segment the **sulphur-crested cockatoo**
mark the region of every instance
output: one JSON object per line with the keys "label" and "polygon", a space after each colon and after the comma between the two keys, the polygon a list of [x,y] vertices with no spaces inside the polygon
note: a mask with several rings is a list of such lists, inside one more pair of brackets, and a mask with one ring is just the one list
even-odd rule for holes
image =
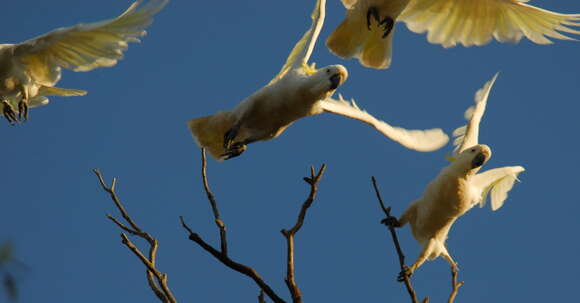
{"label": "sulphur-crested cockatoo", "polygon": [[439,129],[421,130],[407,130],[389,125],[358,108],[354,102],[346,102],[341,96],[338,100],[330,98],[335,90],[347,80],[348,72],[342,65],[332,65],[318,69],[308,63],[325,18],[325,0],[318,0],[312,14],[312,25],[295,46],[278,75],[268,84],[244,100],[231,111],[222,111],[210,116],[194,119],[187,123],[197,143],[209,151],[212,156],[218,160],[223,160],[238,156],[246,150],[248,144],[258,141],[274,139],[295,121],[303,117],[329,112],[356,119],[371,125],[386,136],[408,148],[420,151],[431,151],[442,147],[448,140],[448,136]]}
{"label": "sulphur-crested cockatoo", "polygon": [[468,121],[467,125],[459,128],[454,131],[456,149],[454,157],[449,160],[453,162],[443,169],[435,179],[429,183],[422,197],[412,202],[395,224],[402,227],[409,222],[414,237],[422,247],[420,254],[415,262],[408,270],[406,274],[410,275],[428,259],[432,260],[440,256],[444,257],[456,271],[457,265],[449,253],[445,244],[449,230],[455,221],[475,205],[484,206],[489,195],[492,210],[497,210],[502,206],[514,184],[519,173],[523,172],[524,168],[520,166],[514,166],[498,168],[479,173],[480,168],[491,158],[491,151],[488,145],[478,144],[479,124],[485,110],[489,93],[498,74],[476,93],[475,100],[475,105],[466,111],[465,116]]}
{"label": "sulphur-crested cockatoo", "polygon": [[538,44],[551,44],[550,38],[574,40],[562,33],[580,34],[580,31],[570,28],[580,26],[580,14],[562,14],[542,9],[526,4],[527,0],[341,0],[347,9],[346,18],[327,40],[327,46],[335,55],[345,58],[357,57],[362,65],[373,68],[388,68],[391,62],[392,42],[395,21],[403,21],[411,31],[418,33],[428,32],[428,42],[439,44],[446,48],[461,44],[466,46],[487,44],[494,37],[497,41],[517,43],[523,36]]}
{"label": "sulphur-crested cockatoo", "polygon": [[115,19],[89,24],[81,24],[71,27],[59,28],[39,37],[17,44],[0,44],[0,110],[7,120],[11,123],[22,120],[27,118],[29,108],[45,105],[49,102],[47,96],[82,96],[88,92],[82,90],[66,89],[54,87],[61,77],[61,68],[69,69],[75,71],[89,71],[98,67],[109,67],[114,65],[123,57],[123,53],[128,47],[128,42],[139,42],[138,38],[146,33],[144,29],[153,22],[152,17],[165,6],[169,0],[137,0],[122,14]]}

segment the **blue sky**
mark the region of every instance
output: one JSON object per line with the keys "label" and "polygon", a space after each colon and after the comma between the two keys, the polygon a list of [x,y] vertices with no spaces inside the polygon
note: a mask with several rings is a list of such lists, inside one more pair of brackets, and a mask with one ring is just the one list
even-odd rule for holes
{"label": "blue sky", "polygon": [[[171,289],[181,302],[255,302],[258,290],[251,280],[224,267],[189,240],[177,222],[180,215],[209,242],[217,244],[218,236],[200,180],[200,154],[185,125],[187,120],[232,107],[267,82],[278,72],[291,48],[310,25],[309,16],[315,1],[173,1],[160,13],[141,44],[131,44],[125,59],[116,66],[85,73],[64,72],[60,87],[89,90],[87,97],[53,98],[48,106],[31,110],[30,122],[13,127],[1,122],[3,139],[2,210],[0,214],[0,240],[13,240],[18,258],[30,267],[21,273],[21,302],[157,302],[146,284],[143,265],[120,243],[119,230],[104,218],[106,213],[117,214],[111,201],[100,189],[90,169],[100,168],[107,178],[118,177],[118,192],[133,218],[160,241],[158,267],[169,275]],[[392,68],[385,70],[370,70],[331,55],[322,42],[343,19],[344,9],[338,0],[328,0],[326,23],[312,58],[320,66],[342,63],[349,71],[349,79],[338,91],[348,98],[355,97],[360,106],[391,124],[412,128],[442,127],[448,133],[464,123],[463,112],[473,101],[474,92],[497,72],[501,73],[491,93],[481,127],[480,142],[491,146],[494,155],[484,169],[520,164],[526,168],[501,211],[475,208],[453,225],[448,242],[449,251],[459,263],[464,284],[457,302],[569,301],[577,297],[576,284],[580,267],[578,238],[580,203],[577,193],[579,160],[578,155],[580,60],[580,43],[561,40],[550,46],[536,46],[526,40],[516,45],[494,43],[481,47],[443,49],[398,23]],[[300,120],[274,141],[253,144],[243,156],[223,163],[208,161],[208,175],[229,231],[231,257],[256,269],[285,298],[289,298],[284,281],[285,240],[279,231],[292,225],[309,189],[302,180],[311,166],[329,165],[316,201],[296,241],[296,276],[306,302],[409,301],[404,286],[394,281],[399,270],[396,256],[371,187],[370,176],[377,176],[384,197],[398,216],[447,163],[443,157],[453,148],[449,145],[433,153],[416,153],[388,140],[366,125],[339,116],[323,115]],[[120,13],[130,5],[130,0],[76,1],[20,1],[5,2],[0,17],[4,43],[20,42],[57,27],[107,19]],[[423,265],[412,278],[419,296],[430,296],[433,303],[445,300],[450,292],[448,265],[442,258]],[[564,13],[580,13],[580,3],[573,1],[537,1],[532,4]],[[407,228],[398,232],[409,263],[415,259],[420,249]]]}

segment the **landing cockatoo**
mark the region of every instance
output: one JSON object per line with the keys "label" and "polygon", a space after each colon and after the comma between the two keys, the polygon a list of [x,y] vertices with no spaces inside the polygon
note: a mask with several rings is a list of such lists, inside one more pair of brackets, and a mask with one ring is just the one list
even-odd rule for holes
{"label": "landing cockatoo", "polygon": [[422,247],[421,253],[413,265],[409,268],[406,274],[410,275],[428,259],[432,260],[440,256],[446,259],[455,271],[458,266],[447,250],[445,242],[450,229],[455,221],[475,205],[484,206],[489,196],[491,200],[491,207],[493,211],[498,210],[503,204],[517,179],[518,174],[524,171],[524,167],[518,166],[502,167],[479,173],[480,168],[491,158],[491,149],[486,145],[478,143],[479,124],[484,112],[490,91],[496,79],[497,73],[491,81],[487,82],[484,87],[477,92],[475,98],[475,105],[466,111],[465,116],[468,121],[467,125],[459,128],[454,131],[456,149],[454,157],[450,158],[451,164],[443,169],[435,179],[429,183],[422,197],[410,203],[408,207],[395,225],[401,227],[409,222],[414,237]]}
{"label": "landing cockatoo", "polygon": [[145,35],[145,28],[152,23],[153,16],[163,8],[169,0],[137,0],[125,12],[115,19],[89,24],[81,24],[71,27],[59,28],[39,37],[17,44],[0,44],[0,111],[10,123],[28,119],[28,108],[46,105],[49,101],[47,96],[81,96],[87,93],[83,90],[67,89],[54,87],[61,77],[61,69],[64,68],[79,72],[84,71],[89,71],[95,68],[114,66],[123,56],[123,52],[128,48],[128,42],[139,42],[139,37]]}
{"label": "landing cockatoo", "polygon": [[222,111],[210,116],[194,119],[187,123],[198,145],[209,151],[212,156],[218,160],[224,160],[238,156],[247,149],[247,144],[276,138],[294,122],[303,117],[329,112],[356,119],[371,125],[389,138],[410,149],[421,151],[434,151],[447,143],[448,137],[441,129],[419,130],[408,130],[391,126],[358,108],[354,102],[347,102],[340,97],[336,100],[331,98],[335,90],[346,81],[348,74],[343,65],[332,65],[318,69],[308,63],[325,18],[325,0],[318,0],[312,14],[312,25],[295,46],[278,75],[268,84],[244,100],[230,111]]}
{"label": "landing cockatoo", "polygon": [[524,36],[533,42],[539,44],[549,44],[553,42],[547,38],[574,40],[564,34],[580,34],[578,30],[571,28],[580,26],[580,14],[562,14],[542,9],[526,4],[527,0],[341,0],[347,10],[345,19],[327,40],[327,46],[337,56],[345,58],[357,57],[363,66],[380,69],[390,67],[395,21],[403,21],[411,31],[418,33],[428,32],[427,38],[430,43],[439,44],[446,48],[461,44],[466,46],[487,44],[493,38],[500,42],[509,42],[516,43]]}

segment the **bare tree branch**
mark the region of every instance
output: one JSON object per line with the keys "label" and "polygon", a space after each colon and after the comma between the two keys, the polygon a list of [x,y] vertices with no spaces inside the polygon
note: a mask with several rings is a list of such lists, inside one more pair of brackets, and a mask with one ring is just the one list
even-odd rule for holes
{"label": "bare tree branch", "polygon": [[280,297],[274,291],[253,268],[234,261],[228,256],[227,251],[226,224],[220,219],[217,203],[209,187],[206,172],[206,162],[205,150],[201,149],[202,161],[202,179],[207,196],[214,215],[215,222],[220,232],[220,242],[221,250],[219,251],[205,241],[186,224],[183,217],[180,217],[180,219],[182,226],[189,234],[189,239],[197,244],[226,266],[238,272],[251,278],[266,295],[275,303],[287,303]]}
{"label": "bare tree branch", "polygon": [[[418,303],[419,300],[407,274],[406,273],[407,266],[405,264],[405,257],[401,248],[395,228],[397,220],[395,216],[390,215],[391,207],[386,207],[383,201],[378,188],[374,175],[371,179],[378,200],[381,208],[385,214],[386,218],[381,221],[381,223],[388,227],[392,237],[399,259],[400,266],[401,270],[400,278],[405,285],[413,303]],[[429,298],[425,297],[422,302],[427,303],[429,302]]]}
{"label": "bare tree branch", "polygon": [[168,286],[168,276],[160,272],[156,267],[156,260],[158,245],[158,241],[148,233],[143,231],[131,218],[118,197],[115,190],[116,184],[116,178],[113,178],[111,187],[107,186],[100,171],[95,168],[94,172],[98,179],[103,190],[109,194],[122,216],[128,223],[131,227],[129,227],[111,215],[107,215],[107,218],[124,231],[133,235],[140,237],[148,242],[150,247],[148,257],[145,256],[129,239],[125,233],[121,233],[122,243],[130,249],[139,259],[143,263],[147,269],[147,280],[150,287],[161,302],[168,303],[176,303],[176,300]]}
{"label": "bare tree branch", "polygon": [[285,281],[290,292],[294,303],[302,303],[301,291],[297,285],[295,279],[294,250],[294,236],[299,231],[303,224],[308,210],[314,202],[318,188],[318,184],[327,166],[324,163],[316,175],[313,167],[311,167],[311,174],[310,178],[305,177],[304,179],[311,187],[309,196],[302,206],[295,225],[289,230],[282,229],[281,232],[285,237],[287,241],[287,275]]}
{"label": "bare tree branch", "polygon": [[260,290],[260,293],[258,297],[258,303],[266,303],[264,296],[264,294],[263,290]]}
{"label": "bare tree branch", "polygon": [[458,282],[458,271],[457,266],[453,267],[452,268],[452,277],[451,281],[452,287],[452,291],[448,300],[448,303],[453,303],[459,291],[459,288],[463,286],[465,282]]}

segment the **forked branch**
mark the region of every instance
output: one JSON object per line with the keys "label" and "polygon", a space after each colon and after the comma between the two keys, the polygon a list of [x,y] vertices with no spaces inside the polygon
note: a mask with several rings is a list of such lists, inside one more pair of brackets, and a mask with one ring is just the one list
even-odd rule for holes
{"label": "forked branch", "polygon": [[149,245],[149,249],[148,256],[145,256],[137,246],[129,239],[125,233],[121,233],[121,238],[122,242],[144,265],[147,269],[147,280],[150,287],[161,302],[168,303],[175,303],[176,300],[168,286],[168,278],[167,274],[161,273],[156,267],[156,261],[158,246],[158,241],[148,233],[142,230],[129,215],[116,193],[116,178],[113,179],[110,187],[106,184],[100,171],[96,169],[93,171],[97,177],[103,190],[108,193],[118,209],[121,215],[128,225],[123,223],[111,215],[107,214],[107,218],[127,233],[137,236],[147,241]]}
{"label": "forked branch", "polygon": [[[378,200],[380,204],[380,206],[386,217],[386,218],[380,221],[387,227],[391,234],[399,259],[401,274],[400,276],[405,285],[413,303],[418,303],[419,300],[409,278],[409,277],[406,273],[407,267],[405,264],[405,257],[401,248],[395,228],[395,222],[397,222],[397,218],[390,214],[391,209],[390,207],[386,207],[383,201],[378,188],[374,175],[371,179]],[[422,303],[429,303],[429,298],[427,297],[423,299]]]}
{"label": "forked branch", "polygon": [[294,303],[302,303],[301,292],[295,280],[294,249],[294,237],[303,225],[308,210],[312,205],[316,196],[318,188],[318,184],[327,166],[323,164],[319,171],[315,175],[315,170],[311,166],[311,174],[310,178],[306,177],[304,179],[310,186],[310,194],[302,206],[295,225],[289,230],[282,229],[281,231],[287,241],[287,275],[285,281],[290,292]]}

